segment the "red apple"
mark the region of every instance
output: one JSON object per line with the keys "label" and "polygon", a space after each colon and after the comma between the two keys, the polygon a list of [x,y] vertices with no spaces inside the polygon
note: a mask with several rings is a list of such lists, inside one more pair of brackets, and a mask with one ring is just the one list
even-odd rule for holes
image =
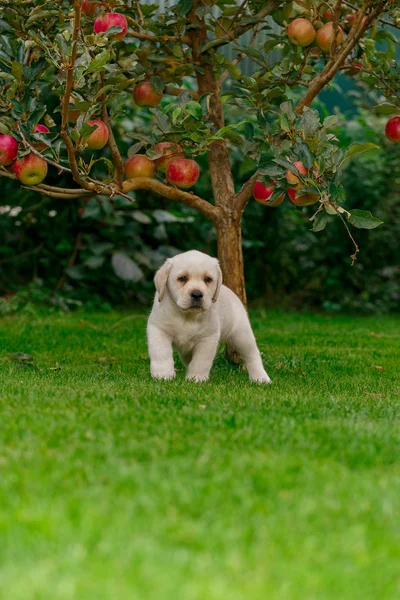
{"label": "red apple", "polygon": [[306,206],[312,205],[319,201],[320,195],[316,193],[311,193],[302,195],[298,195],[298,192],[293,188],[288,188],[288,194],[291,201],[296,205],[301,207]]}
{"label": "red apple", "polygon": [[[295,185],[299,184],[299,178],[289,170],[287,170],[286,174],[286,178],[289,184],[294,186]],[[295,161],[293,164],[297,169],[299,173],[303,175],[308,174],[308,171],[301,161]]]}
{"label": "red apple", "polygon": [[103,121],[99,120],[89,120],[88,123],[89,125],[98,127],[88,137],[86,141],[87,147],[92,150],[98,150],[103,148],[107,143],[109,135],[108,129],[106,125]]}
{"label": "red apple", "polygon": [[396,143],[400,143],[400,115],[398,115],[390,118],[387,122],[385,128],[385,132],[388,139]]}
{"label": "red apple", "polygon": [[18,143],[15,138],[9,135],[5,134],[0,134],[0,166],[4,166],[11,165],[17,157],[18,149]]}
{"label": "red apple", "polygon": [[310,45],[314,41],[316,34],[315,30],[313,26],[307,19],[301,18],[297,18],[292,21],[288,27],[287,32],[290,41],[294,44],[298,46],[305,47]]}
{"label": "red apple", "polygon": [[349,66],[345,71],[346,74],[353,76],[353,75],[357,75],[363,67],[363,66],[361,63],[357,62],[351,62]]}
{"label": "red apple", "polygon": [[[319,47],[325,52],[329,52],[334,38],[333,22],[328,22],[321,28],[317,31],[316,38],[316,42]],[[339,26],[336,38],[337,43],[338,47],[342,42],[343,38],[343,31]]]}
{"label": "red apple", "polygon": [[131,179],[137,177],[148,177],[153,178],[155,173],[155,166],[152,160],[145,155],[138,154],[128,158],[125,164],[125,174],[128,179]]}
{"label": "red apple", "polygon": [[267,201],[272,195],[274,191],[274,187],[266,185],[262,181],[257,181],[253,188],[253,196],[257,202],[266,206],[271,207],[275,207],[279,205],[283,202],[284,198],[284,192],[275,200],[271,203]]}
{"label": "red apple", "polygon": [[170,160],[167,165],[166,172],[166,177],[169,182],[174,185],[181,188],[187,189],[193,186],[199,178],[200,172],[199,166],[194,160],[178,157]]}
{"label": "red apple", "polygon": [[[356,12],[352,12],[345,16],[344,20],[346,28],[346,31],[351,29],[357,21],[358,17],[358,13]],[[366,16],[362,17],[361,22],[359,26],[362,27],[364,24],[366,20]]]}
{"label": "red apple", "polygon": [[162,94],[155,91],[151,85],[149,81],[143,81],[136,86],[133,91],[133,98],[135,102],[138,106],[149,107],[154,107],[160,104],[162,98]]}
{"label": "red apple", "polygon": [[110,39],[118,41],[123,39],[127,32],[128,24],[127,20],[125,16],[119,13],[108,13],[104,15],[97,17],[94,23],[94,29],[95,33],[106,32],[109,28],[114,27],[122,27],[122,31],[111,36]]}
{"label": "red apple", "polygon": [[333,12],[330,10],[328,10],[322,13],[322,18],[324,22],[332,21],[333,16]]}
{"label": "red apple", "polygon": [[102,2],[86,0],[83,0],[81,9],[83,13],[90,17],[93,17],[95,13],[96,9],[102,5]]}
{"label": "red apple", "polygon": [[182,157],[184,156],[182,147],[177,144],[169,142],[162,142],[154,146],[154,150],[164,153],[160,158],[154,159],[154,163],[158,171],[165,173],[168,162],[173,158],[178,157]]}
{"label": "red apple", "polygon": [[[41,133],[50,133],[50,131],[45,125],[41,124],[37,124],[34,128],[33,132],[36,133],[36,132]],[[44,142],[40,142],[36,144],[35,143],[34,147],[36,150],[41,151],[47,148],[47,146]]]}
{"label": "red apple", "polygon": [[14,163],[13,170],[19,181],[25,185],[30,186],[40,184],[46,177],[48,169],[47,162],[40,157],[32,153],[30,153]]}

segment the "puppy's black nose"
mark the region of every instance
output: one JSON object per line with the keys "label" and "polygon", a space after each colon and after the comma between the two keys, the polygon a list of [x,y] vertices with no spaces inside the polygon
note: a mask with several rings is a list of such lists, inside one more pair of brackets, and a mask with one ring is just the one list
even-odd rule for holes
{"label": "puppy's black nose", "polygon": [[195,300],[199,300],[203,298],[203,292],[202,292],[199,290],[193,290],[190,294],[191,298]]}

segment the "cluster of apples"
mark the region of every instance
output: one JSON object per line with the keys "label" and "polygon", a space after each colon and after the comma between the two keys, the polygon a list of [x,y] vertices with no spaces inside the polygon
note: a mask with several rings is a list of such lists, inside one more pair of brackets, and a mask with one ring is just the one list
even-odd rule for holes
{"label": "cluster of apples", "polygon": [[196,183],[200,174],[200,170],[198,165],[194,160],[185,158],[182,147],[178,144],[169,142],[162,142],[154,146],[154,151],[162,153],[162,157],[152,160],[147,156],[142,154],[138,154],[128,158],[125,164],[125,174],[128,179],[133,179],[139,177],[147,177],[154,178],[156,171],[164,174],[169,183],[183,189],[188,189]]}
{"label": "cluster of apples", "polygon": [[[298,177],[289,170],[286,171],[286,179],[290,187],[287,190],[288,195],[293,204],[303,207],[315,204],[320,198],[319,194],[315,193],[311,193],[300,195],[296,192],[302,188],[304,184],[300,181]],[[265,185],[262,181],[257,181],[253,188],[253,196],[257,202],[269,207],[275,207],[280,205],[283,201],[285,196],[284,192],[276,199],[272,202],[268,202],[274,191],[276,183],[272,178],[270,181],[270,185]],[[300,175],[308,175],[308,170],[300,160],[293,163]]]}
{"label": "cluster of apples", "polygon": [[[31,186],[41,183],[45,178],[47,174],[48,168],[47,162],[42,158],[31,152],[18,160],[17,159],[19,145],[13,136],[3,133],[0,137],[0,166],[7,167],[8,170],[16,175],[17,179],[24,185]],[[43,133],[49,133],[49,129],[45,125],[37,124],[34,129],[34,133],[38,132]],[[47,146],[41,142],[34,147],[39,151],[43,150]]]}
{"label": "cluster of apples", "polygon": [[[295,46],[306,47],[310,45],[315,41],[318,47],[324,52],[329,52],[334,38],[333,22],[329,21],[322,25],[316,30],[313,24],[308,20],[304,18],[297,18],[292,21],[288,27],[287,32],[289,39]],[[341,27],[339,27],[337,32],[336,39],[337,46],[341,44],[343,40],[343,31]]]}
{"label": "cluster of apples", "polygon": [[[291,42],[295,45],[302,47],[307,47],[314,43],[324,52],[329,52],[334,38],[333,13],[331,10],[325,10],[312,22],[306,18],[299,17],[293,20],[287,28],[287,34]],[[348,32],[357,21],[358,17],[358,13],[354,11],[345,16],[341,27],[339,26],[336,37],[336,42],[339,47],[343,40],[343,29]],[[361,26],[365,24],[366,17],[361,18]]]}

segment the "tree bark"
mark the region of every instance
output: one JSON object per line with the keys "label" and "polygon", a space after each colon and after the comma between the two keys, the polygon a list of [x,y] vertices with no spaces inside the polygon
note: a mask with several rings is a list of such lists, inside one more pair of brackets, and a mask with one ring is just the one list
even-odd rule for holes
{"label": "tree bark", "polygon": [[247,302],[244,275],[244,267],[242,243],[241,218],[224,216],[217,220],[216,224],[218,251],[218,256],[223,276],[223,282],[228,287],[238,296],[247,308]]}

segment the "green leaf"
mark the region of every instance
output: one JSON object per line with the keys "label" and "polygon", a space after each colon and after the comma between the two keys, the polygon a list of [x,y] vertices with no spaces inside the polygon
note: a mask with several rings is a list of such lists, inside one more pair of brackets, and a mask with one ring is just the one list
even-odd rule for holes
{"label": "green leaf", "polygon": [[276,165],[270,164],[269,165],[261,166],[259,169],[260,174],[263,175],[273,177],[277,177],[284,176],[286,170]]}
{"label": "green leaf", "polygon": [[194,101],[190,101],[185,105],[185,109],[187,113],[188,113],[192,116],[197,120],[201,120],[203,113],[202,106],[198,103]]}
{"label": "green leaf", "polygon": [[328,217],[326,212],[325,211],[321,211],[317,213],[313,219],[313,226],[311,230],[311,231],[316,232],[321,231],[325,228],[328,221]]}
{"label": "green leaf", "polygon": [[178,5],[178,11],[181,16],[185,16],[191,11],[193,4],[193,0],[179,0]]}
{"label": "green leaf", "polygon": [[320,122],[319,114],[316,110],[305,107],[303,111],[302,119],[303,125],[303,129],[305,138],[312,138],[315,134],[319,128]]}
{"label": "green leaf", "polygon": [[101,256],[90,256],[84,263],[88,268],[93,269],[97,269],[101,267],[104,263],[105,259],[105,257]]}
{"label": "green leaf", "polygon": [[282,103],[281,103],[280,107],[281,111],[287,115],[290,121],[294,121],[296,116],[295,113],[294,106],[292,100],[289,100]]}
{"label": "green leaf", "polygon": [[301,188],[296,192],[296,196],[299,196],[311,194],[319,194],[318,190],[315,187],[311,186],[305,186]]}
{"label": "green leaf", "polygon": [[104,70],[103,67],[110,62],[110,60],[111,56],[109,51],[108,50],[104,50],[96,56],[96,57],[88,66],[86,71],[89,73],[97,71]]}
{"label": "green leaf", "polygon": [[163,92],[165,88],[165,83],[164,79],[160,76],[154,76],[149,79],[152,88],[158,93],[163,93]]}
{"label": "green leaf", "polygon": [[378,115],[382,115],[386,116],[393,115],[397,114],[399,112],[399,108],[396,106],[392,104],[387,103],[383,103],[378,105],[375,107],[375,113]]}
{"label": "green leaf", "polygon": [[368,211],[361,210],[357,209],[352,210],[349,218],[348,219],[350,223],[354,226],[358,228],[367,229],[373,229],[384,223],[381,220],[375,217]]}
{"label": "green leaf", "polygon": [[378,145],[368,142],[364,143],[355,143],[349,146],[340,165],[341,167],[345,161],[358,155],[375,149],[379,149]]}
{"label": "green leaf", "polygon": [[137,142],[139,143],[136,143],[129,148],[127,154],[128,158],[129,158],[138,153],[141,148],[143,147],[143,143],[141,142]]}
{"label": "green leaf", "polygon": [[283,112],[280,116],[280,126],[282,130],[286,132],[290,132],[291,127],[290,126],[288,116],[284,113]]}
{"label": "green leaf", "polygon": [[312,169],[314,162],[314,157],[309,148],[308,144],[304,142],[296,142],[293,147],[293,151],[298,159],[301,161],[308,170]]}
{"label": "green leaf", "polygon": [[327,117],[326,117],[323,122],[323,127],[326,129],[328,129],[332,127],[336,127],[338,123],[338,116],[336,115],[332,115]]}
{"label": "green leaf", "polygon": [[200,51],[198,52],[202,53],[206,52],[213,48],[216,48],[227,44],[231,41],[230,40],[221,38],[218,38],[207,42],[200,47]]}

